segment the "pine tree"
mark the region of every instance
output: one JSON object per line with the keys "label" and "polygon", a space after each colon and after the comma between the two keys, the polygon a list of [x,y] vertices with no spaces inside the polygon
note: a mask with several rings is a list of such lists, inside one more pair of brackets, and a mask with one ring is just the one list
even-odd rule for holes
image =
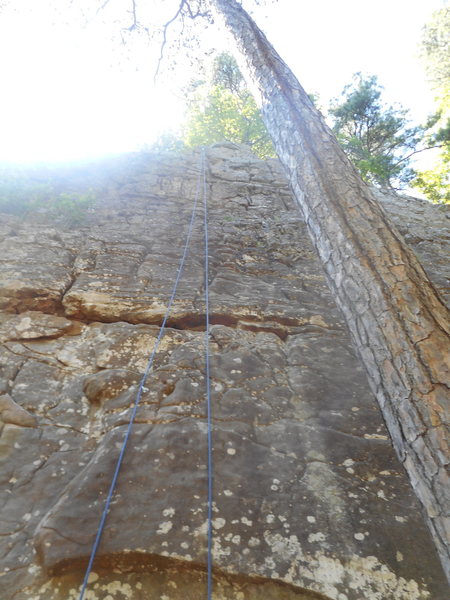
{"label": "pine tree", "polygon": [[360,172],[363,179],[382,188],[400,188],[414,177],[414,171],[408,167],[411,156],[416,153],[424,134],[423,128],[409,126],[408,111],[400,107],[388,106],[382,100],[382,89],[375,76],[364,77],[361,73],[356,73],[351,83],[345,87],[340,97],[332,102],[329,112],[334,120],[333,131],[347,155]]}

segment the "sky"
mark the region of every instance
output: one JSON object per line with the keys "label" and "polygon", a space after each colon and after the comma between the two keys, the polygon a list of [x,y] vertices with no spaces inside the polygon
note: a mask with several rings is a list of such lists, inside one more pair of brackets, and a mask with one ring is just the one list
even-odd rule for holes
{"label": "sky", "polygon": [[[110,0],[102,11],[95,13],[105,0],[6,0],[6,7],[0,8],[0,75],[2,86],[0,97],[0,160],[17,161],[65,161],[135,150],[153,142],[164,130],[177,130],[183,118],[184,104],[183,87],[196,72],[190,70],[187,50],[180,51],[172,61],[164,58],[162,72],[155,84],[153,79],[160,48],[160,36],[149,42],[147,36],[123,31],[133,21],[129,10],[132,0]],[[326,106],[330,98],[337,96],[356,71],[377,75],[385,90],[385,99],[391,103],[398,102],[410,110],[415,121],[422,122],[434,109],[433,99],[419,55],[419,44],[422,28],[433,12],[444,5],[444,0],[324,0],[281,0],[257,7],[244,0],[244,6],[250,5],[257,22],[308,92],[319,94],[321,105]],[[142,20],[154,26],[163,23],[175,13],[180,0],[140,0]],[[205,35],[205,49],[229,50],[229,44],[214,25]]]}

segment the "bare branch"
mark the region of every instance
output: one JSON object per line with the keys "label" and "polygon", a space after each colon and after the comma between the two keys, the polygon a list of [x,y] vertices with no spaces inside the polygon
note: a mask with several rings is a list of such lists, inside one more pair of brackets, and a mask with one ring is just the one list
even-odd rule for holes
{"label": "bare branch", "polygon": [[445,142],[444,144],[435,145],[420,149],[412,152],[406,156],[402,158],[395,163],[395,166],[407,160],[412,156],[419,153],[426,151],[431,149],[442,148],[446,146]]}
{"label": "bare branch", "polygon": [[199,17],[205,17],[209,14],[206,12],[202,12],[199,7],[196,13],[193,13],[190,5],[187,1],[186,3],[186,7],[188,14],[191,19],[195,19]]}
{"label": "bare branch", "polygon": [[186,15],[193,20],[199,18],[208,16],[208,11],[202,11],[200,7],[201,3],[197,9],[194,13],[190,4],[189,0],[181,0],[180,4],[175,15],[168,21],[167,21],[163,27],[163,40],[161,44],[161,50],[160,55],[154,77],[154,81],[156,81],[164,53],[164,49],[167,43],[167,32],[171,24],[181,15],[183,23],[183,31],[184,29],[184,18]]}
{"label": "bare branch", "polygon": [[100,12],[108,5],[111,0],[104,0],[104,2],[100,5],[95,14],[95,17],[97,17]]}
{"label": "bare branch", "polygon": [[160,67],[163,57],[164,49],[166,45],[167,41],[167,31],[170,26],[179,16],[181,14],[184,7],[187,6],[189,13],[191,10],[187,0],[181,0],[180,4],[176,13],[170,20],[166,22],[163,28],[163,40],[161,44],[160,55],[154,77],[154,81],[155,83],[159,72]]}
{"label": "bare branch", "polygon": [[137,17],[136,4],[136,0],[132,0],[132,11],[133,21],[132,25],[128,28],[129,31],[133,31],[137,28],[138,24]]}

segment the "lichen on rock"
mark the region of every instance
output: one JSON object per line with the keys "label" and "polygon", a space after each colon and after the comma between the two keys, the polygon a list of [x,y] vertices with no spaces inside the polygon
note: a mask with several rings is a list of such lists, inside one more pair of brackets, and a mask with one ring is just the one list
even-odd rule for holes
{"label": "lichen on rock", "polygon": [[[213,544],[215,597],[222,599],[445,600],[448,588],[416,499],[390,443],[385,425],[318,263],[278,162],[258,160],[243,148],[226,143],[207,149],[211,277],[210,287],[214,468]],[[2,266],[0,278],[0,456],[2,460],[2,600],[49,600],[76,599],[137,388],[165,311],[181,253],[196,185],[198,153],[184,155],[125,157],[64,174],[74,182],[85,177],[102,192],[95,212],[81,228],[55,231],[45,224],[5,214],[1,240]],[[206,514],[206,419],[204,366],[203,233],[198,219],[178,295],[142,398],[86,598],[92,600],[160,600],[197,599],[205,594]],[[445,215],[437,208],[412,199],[386,197],[383,201],[428,267],[436,285],[445,291],[444,256],[449,238],[432,234],[445,229]]]}

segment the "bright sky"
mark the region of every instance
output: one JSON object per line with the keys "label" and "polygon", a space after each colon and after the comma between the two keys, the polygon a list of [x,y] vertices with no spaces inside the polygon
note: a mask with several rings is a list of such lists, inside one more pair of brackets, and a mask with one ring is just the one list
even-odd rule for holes
{"label": "bright sky", "polygon": [[[160,78],[156,86],[152,83],[159,48],[138,36],[127,36],[128,44],[122,44],[120,29],[132,22],[127,12],[132,0],[112,0],[96,19],[94,9],[105,0],[9,0],[5,8],[0,9],[0,75],[3,86],[0,101],[0,160],[67,160],[137,149],[144,144],[152,142],[164,130],[176,127],[182,121],[183,99],[180,87],[190,78],[184,50],[177,60],[178,69]],[[411,109],[413,118],[421,122],[433,109],[433,96],[428,86],[418,52],[421,30],[433,11],[444,5],[443,0],[327,0],[280,0],[275,4],[255,9],[255,18],[277,50],[291,67],[307,91],[318,93],[323,105],[338,94],[356,70],[378,75],[380,83],[386,87],[386,99]],[[174,14],[180,0],[139,0],[148,10],[149,23],[163,22]],[[214,45],[225,44],[217,34],[213,34]],[[157,5],[163,6],[164,14],[156,10]],[[85,6],[84,16],[79,10]]]}

